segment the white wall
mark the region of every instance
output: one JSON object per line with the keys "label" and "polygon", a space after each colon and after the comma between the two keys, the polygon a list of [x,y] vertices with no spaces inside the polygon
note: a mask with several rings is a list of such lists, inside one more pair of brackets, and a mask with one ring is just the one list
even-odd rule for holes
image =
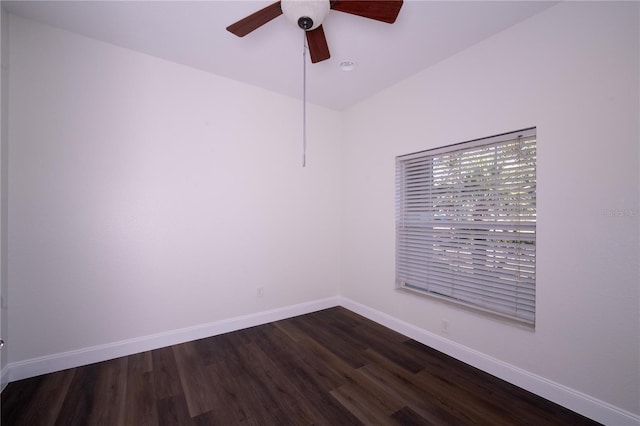
{"label": "white wall", "polygon": [[[569,2],[554,7],[411,78],[351,108],[345,114],[346,130],[344,168],[342,296],[431,332],[439,333],[442,318],[451,322],[447,339],[632,413],[640,414],[639,245],[639,55],[638,2]],[[532,126],[538,127],[537,323],[534,331],[427,298],[394,291],[394,156]]]}
{"label": "white wall", "polygon": [[[337,295],[339,282],[340,118],[336,112],[316,107],[308,107],[308,167],[301,168],[301,105],[299,101],[182,66],[10,16],[11,71],[10,84],[9,256],[11,363],[218,321]],[[258,286],[265,287],[264,298],[255,297]]]}

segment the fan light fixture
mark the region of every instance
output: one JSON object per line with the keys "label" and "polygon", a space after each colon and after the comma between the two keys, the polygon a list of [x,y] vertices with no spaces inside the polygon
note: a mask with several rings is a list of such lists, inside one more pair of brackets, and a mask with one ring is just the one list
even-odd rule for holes
{"label": "fan light fixture", "polygon": [[330,10],[359,16],[387,23],[394,23],[403,4],[403,0],[279,0],[263,8],[228,26],[227,30],[239,37],[243,37],[283,14],[293,23],[304,30],[312,64],[327,60],[331,57],[322,23]]}
{"label": "fan light fixture", "polygon": [[310,31],[319,27],[326,17],[330,10],[330,2],[326,0],[281,0],[281,6],[282,12],[289,20],[302,29],[306,31]]}
{"label": "fan light fixture", "polygon": [[[304,37],[307,43],[303,51],[303,157],[302,166],[306,166],[306,61],[305,57],[308,49],[312,64],[330,59],[329,49],[322,24],[331,9],[333,10],[379,21],[394,24],[404,0],[280,0],[261,9],[230,25],[226,29],[233,34],[239,37],[243,37],[283,14],[292,22],[305,31]],[[339,66],[346,71],[355,69],[357,64],[353,61],[344,60]]]}
{"label": "fan light fixture", "polygon": [[[279,0],[228,26],[226,30],[239,37],[243,37],[281,15],[285,15],[287,19],[305,31],[304,36],[307,42],[302,55],[302,166],[306,166],[307,136],[307,115],[306,111],[307,97],[307,62],[305,58],[308,49],[311,63],[325,61],[331,57],[322,25],[330,10],[351,14],[391,24],[395,22],[404,0]],[[357,65],[354,61],[344,60],[340,65],[341,69],[348,71],[355,69]]]}

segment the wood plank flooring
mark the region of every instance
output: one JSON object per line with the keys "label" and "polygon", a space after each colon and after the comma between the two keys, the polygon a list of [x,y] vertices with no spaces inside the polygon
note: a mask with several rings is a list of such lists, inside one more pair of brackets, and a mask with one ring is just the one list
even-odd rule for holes
{"label": "wood plank flooring", "polygon": [[447,356],[345,309],[338,307],[231,333],[10,383],[2,393],[2,426],[71,425],[182,425],[189,426],[222,425],[534,425],[592,425],[596,423]]}

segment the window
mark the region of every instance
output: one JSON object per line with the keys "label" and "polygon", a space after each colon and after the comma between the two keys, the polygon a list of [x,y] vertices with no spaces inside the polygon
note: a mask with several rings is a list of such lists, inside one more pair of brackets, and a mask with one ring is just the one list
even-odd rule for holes
{"label": "window", "polygon": [[533,325],[535,321],[535,250],[536,228],[536,128],[524,130],[402,156],[396,158],[396,286],[469,306]]}

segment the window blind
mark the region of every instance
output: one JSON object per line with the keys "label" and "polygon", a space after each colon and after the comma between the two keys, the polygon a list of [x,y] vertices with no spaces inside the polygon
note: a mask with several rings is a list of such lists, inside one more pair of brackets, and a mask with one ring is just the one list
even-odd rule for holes
{"label": "window blind", "polygon": [[535,249],[536,227],[536,128],[519,131],[398,157],[396,163],[396,287],[413,290],[484,310],[531,324],[535,323]]}

